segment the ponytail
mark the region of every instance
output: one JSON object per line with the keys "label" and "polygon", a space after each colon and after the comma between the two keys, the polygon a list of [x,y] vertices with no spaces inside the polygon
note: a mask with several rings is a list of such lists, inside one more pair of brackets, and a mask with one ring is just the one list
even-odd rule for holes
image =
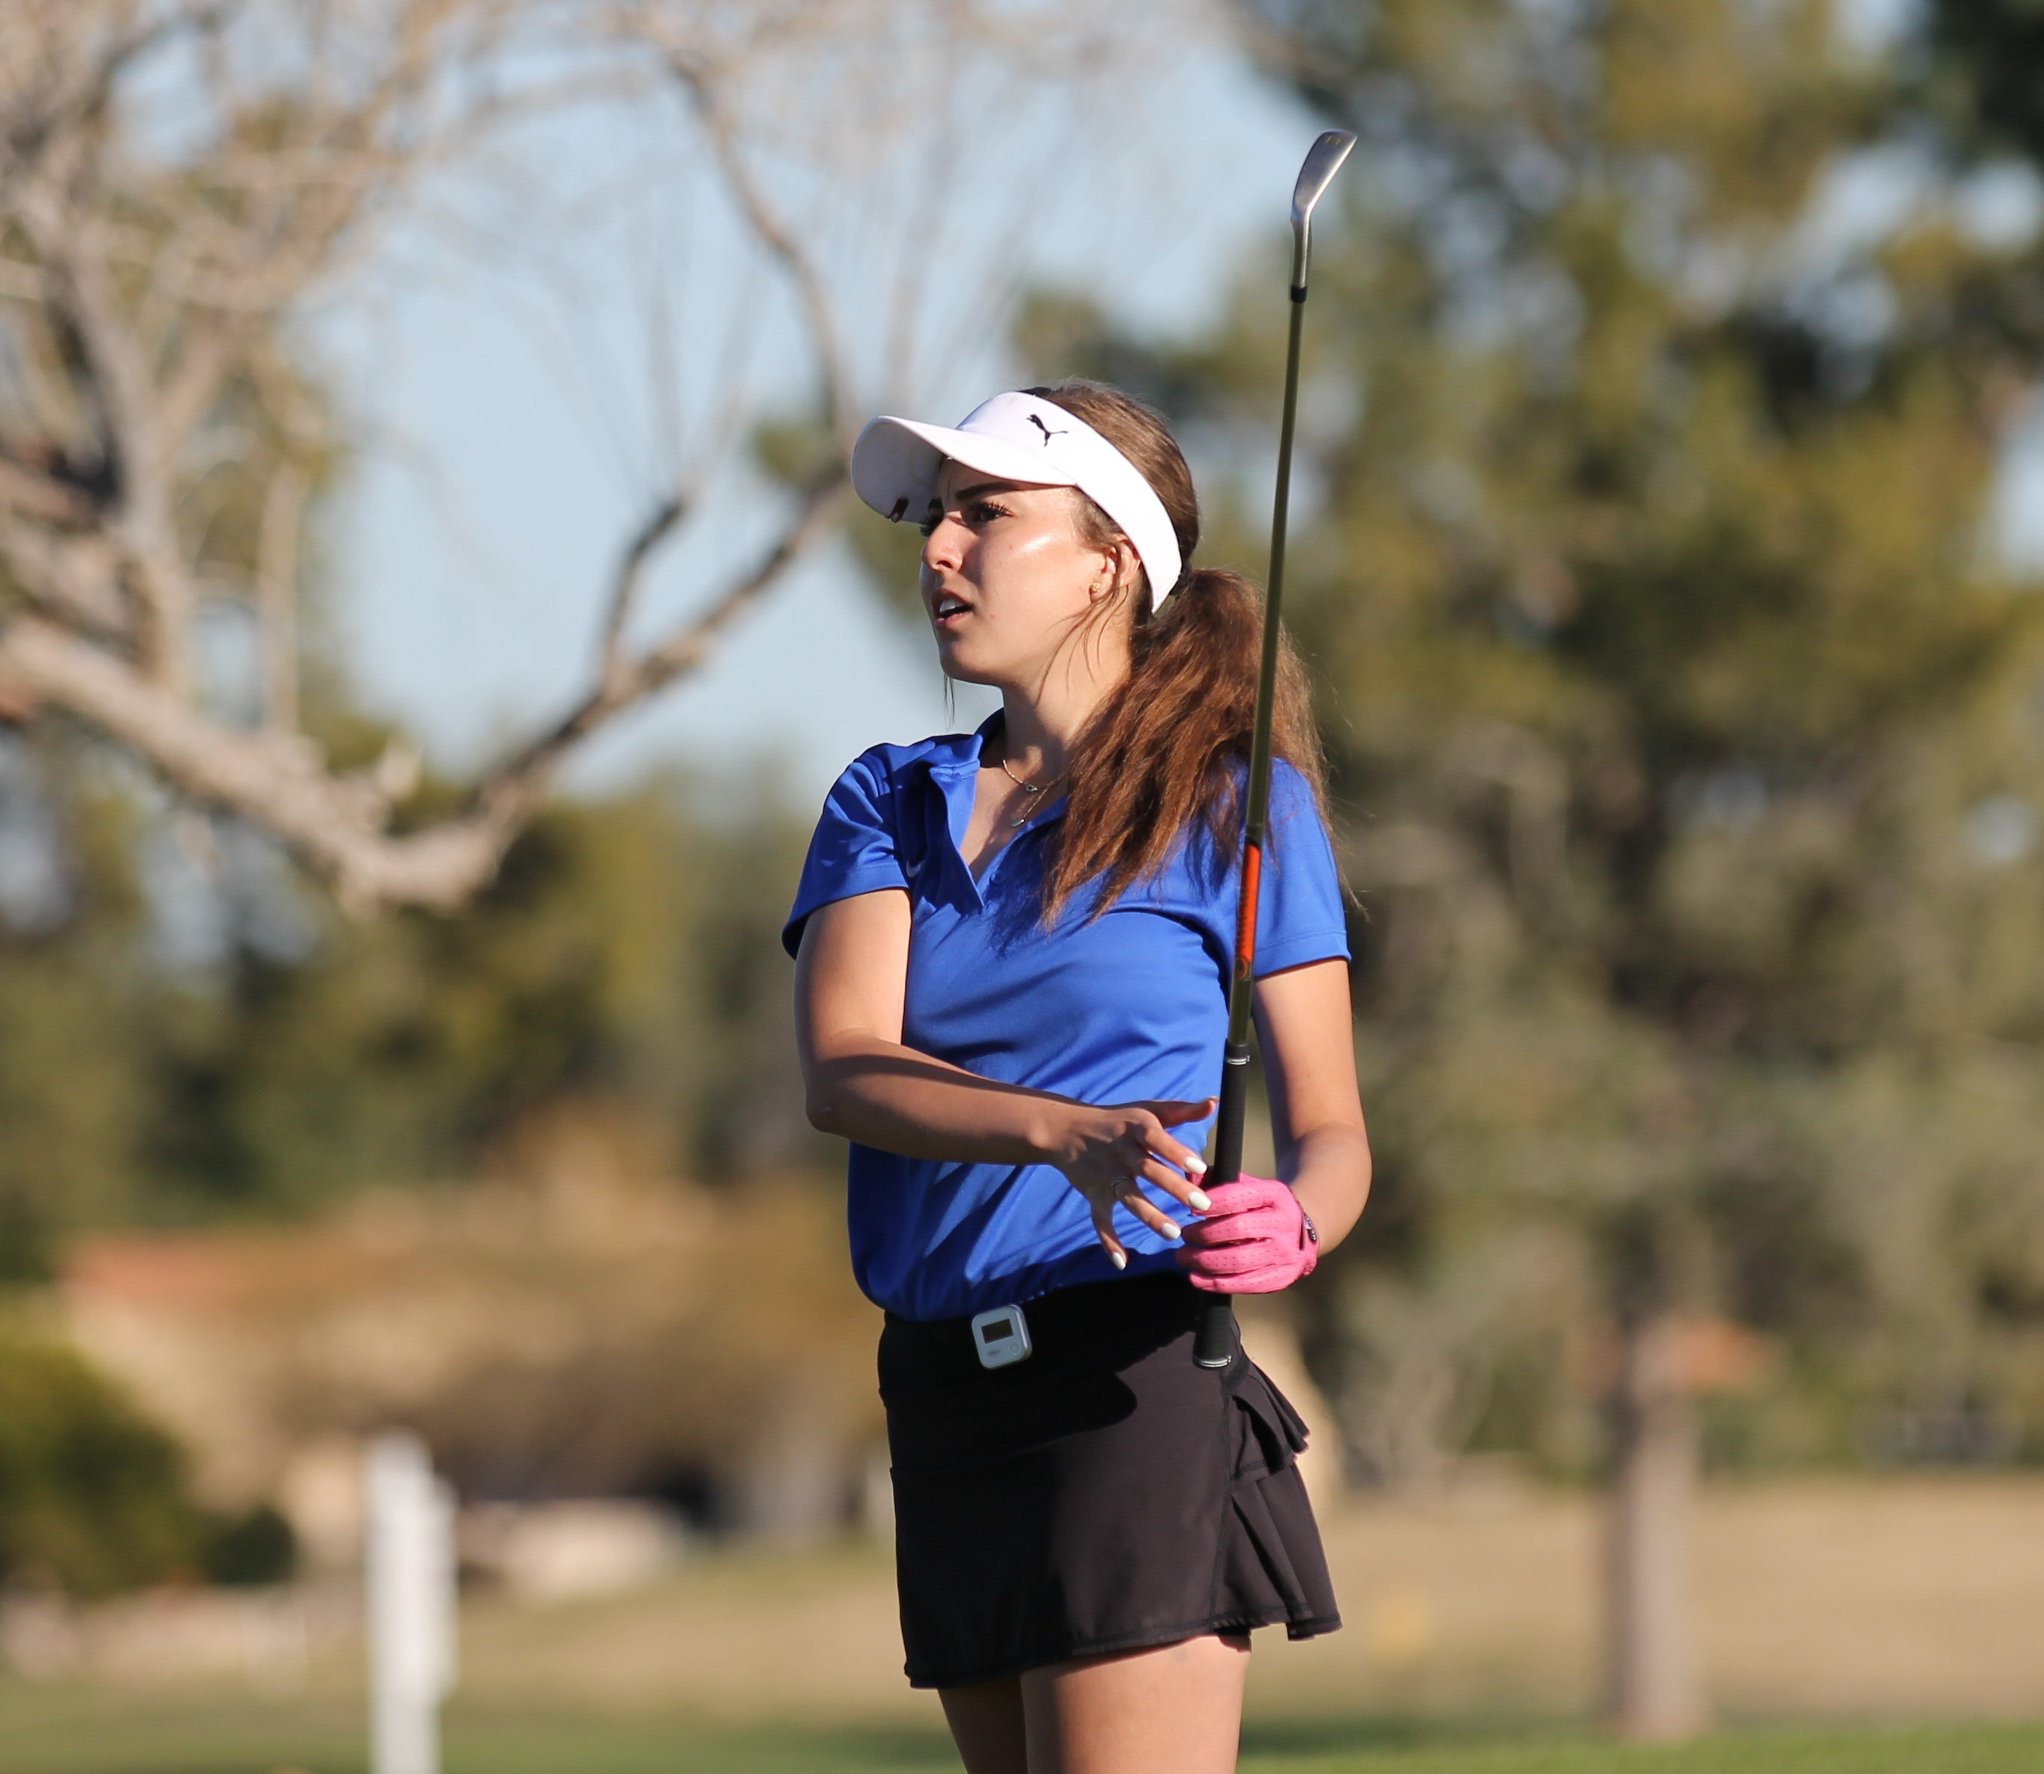
{"label": "ponytail", "polygon": [[[1242,839],[1242,785],[1251,743],[1264,611],[1263,593],[1243,575],[1214,569],[1189,569],[1154,612],[1140,574],[1128,595],[1134,600],[1130,677],[1120,693],[1103,701],[1072,751],[1065,816],[1053,839],[1043,886],[1043,921],[1049,927],[1082,884],[1104,875],[1095,917],[1136,882],[1160,870],[1181,838],[1203,832],[1215,867],[1231,865]],[[1189,469],[1161,419],[1129,396],[1100,384],[1075,381],[1028,391],[1064,407],[1108,438],[1148,479],[1174,522],[1183,559],[1190,562],[1200,529]],[[1289,638],[1281,629],[1273,715],[1273,752],[1299,770],[1325,818],[1325,766],[1310,706],[1310,686]],[[1083,499],[1082,506],[1103,545],[1114,533],[1103,514]]]}
{"label": "ponytail", "polygon": [[[1102,704],[1073,753],[1066,810],[1045,875],[1043,917],[1048,927],[1081,884],[1104,874],[1096,916],[1135,882],[1161,869],[1181,836],[1203,832],[1214,868],[1229,866],[1241,844],[1244,770],[1250,750],[1263,614],[1263,596],[1250,580],[1231,572],[1200,568],[1188,573],[1152,619],[1136,626],[1131,671],[1123,691]],[[1300,771],[1325,817],[1324,765],[1311,714],[1309,684],[1288,636],[1281,634],[1273,722],[1273,751]]]}

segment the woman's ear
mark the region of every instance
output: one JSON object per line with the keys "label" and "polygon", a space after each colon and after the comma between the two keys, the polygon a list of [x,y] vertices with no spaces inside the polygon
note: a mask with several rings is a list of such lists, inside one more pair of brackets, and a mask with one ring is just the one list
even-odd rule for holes
{"label": "woman's ear", "polygon": [[1101,553],[1102,566],[1091,583],[1090,594],[1093,602],[1111,594],[1121,585],[1132,581],[1139,568],[1139,559],[1132,546],[1124,539],[1117,538],[1111,548]]}

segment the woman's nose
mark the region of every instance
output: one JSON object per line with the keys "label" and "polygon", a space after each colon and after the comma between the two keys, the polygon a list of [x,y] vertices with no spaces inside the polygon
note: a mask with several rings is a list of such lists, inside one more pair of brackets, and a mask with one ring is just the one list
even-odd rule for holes
{"label": "woman's nose", "polygon": [[949,517],[940,517],[924,540],[921,552],[922,564],[929,569],[956,568],[959,563],[965,526],[953,522]]}

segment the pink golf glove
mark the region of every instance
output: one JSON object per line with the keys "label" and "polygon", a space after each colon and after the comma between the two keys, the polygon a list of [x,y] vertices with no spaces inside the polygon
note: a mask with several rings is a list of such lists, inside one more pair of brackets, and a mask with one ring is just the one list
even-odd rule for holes
{"label": "pink golf glove", "polygon": [[1177,1261],[1196,1288],[1219,1294],[1278,1292],[1312,1271],[1318,1256],[1317,1235],[1291,1188],[1281,1181],[1245,1175],[1233,1182],[1205,1186],[1212,1210],[1186,1224]]}

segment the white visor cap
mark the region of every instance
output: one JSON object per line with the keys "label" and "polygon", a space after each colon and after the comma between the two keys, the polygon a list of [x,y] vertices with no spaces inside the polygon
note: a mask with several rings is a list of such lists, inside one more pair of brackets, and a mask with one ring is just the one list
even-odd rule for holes
{"label": "white visor cap", "polygon": [[1130,541],[1146,570],[1153,611],[1177,585],[1182,565],[1175,531],[1162,503],[1142,473],[1106,438],[1059,405],[1022,392],[1003,392],[980,404],[954,429],[885,415],[869,422],[853,445],[850,468],[854,488],[865,503],[892,521],[924,519],[936,495],[938,475],[945,458],[1018,485],[1072,486],[1089,496]]}

